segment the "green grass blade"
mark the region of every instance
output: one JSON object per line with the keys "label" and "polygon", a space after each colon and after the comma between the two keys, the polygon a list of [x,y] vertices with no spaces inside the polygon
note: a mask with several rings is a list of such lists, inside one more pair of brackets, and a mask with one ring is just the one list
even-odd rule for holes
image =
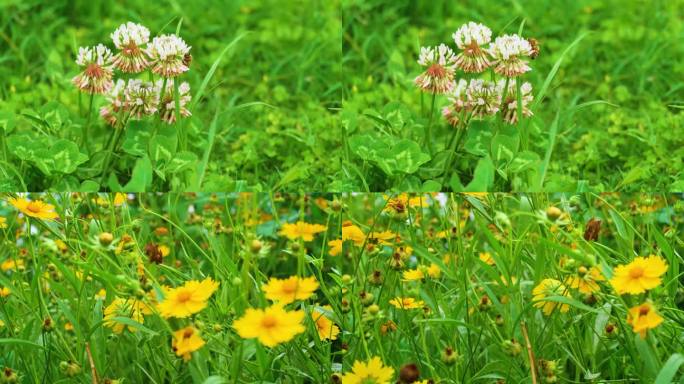
{"label": "green grass blade", "polygon": [[242,33],[235,38],[229,43],[226,46],[214,62],[205,76],[197,92],[191,105],[190,110],[194,113],[196,106],[202,98],[207,87],[209,82],[217,69],[220,62],[225,54],[243,38],[248,34],[246,33]]}

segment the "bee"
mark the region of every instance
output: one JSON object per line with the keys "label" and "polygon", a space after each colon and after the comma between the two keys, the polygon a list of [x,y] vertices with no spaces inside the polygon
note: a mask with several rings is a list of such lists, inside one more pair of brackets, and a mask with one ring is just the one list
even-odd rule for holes
{"label": "bee", "polygon": [[531,46],[531,53],[530,58],[534,60],[535,59],[537,58],[540,52],[540,46],[539,41],[533,38],[528,38],[530,39],[527,39]]}
{"label": "bee", "polygon": [[183,57],[182,61],[185,66],[189,66],[192,61],[192,55],[188,53],[186,53]]}

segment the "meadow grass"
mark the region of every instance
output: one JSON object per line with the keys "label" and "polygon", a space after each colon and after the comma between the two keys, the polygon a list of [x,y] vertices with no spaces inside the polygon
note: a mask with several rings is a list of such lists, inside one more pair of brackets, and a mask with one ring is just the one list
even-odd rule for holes
{"label": "meadow grass", "polygon": [[[131,191],[202,190],[206,191],[255,190],[296,190],[305,187],[323,191],[339,167],[337,120],[341,90],[339,63],[341,59],[339,5],[336,1],[300,0],[283,5],[281,1],[226,1],[206,0],[188,2],[38,1],[2,1],[0,52],[0,145],[1,151],[0,191],[27,190],[110,190],[122,188]],[[99,107],[105,104],[104,98],[96,95],[91,108],[88,94],[79,95],[70,80],[80,71],[74,62],[79,46],[89,46],[102,42],[113,48],[109,35],[120,25],[129,21],[140,23],[150,28],[151,35],[177,32],[192,48],[190,70],[179,78],[189,82],[193,99],[190,105],[192,116],[171,127],[128,127],[121,140],[123,150],[115,153],[108,172],[100,177],[107,139],[112,131],[98,115]],[[81,146],[65,152],[72,162],[89,156],[73,170],[58,166],[43,168],[37,164],[43,158],[58,157],[40,152],[60,138]],[[178,131],[176,147],[164,139],[169,131]],[[135,132],[157,132],[157,142]],[[151,161],[146,165],[141,154],[147,152]],[[159,147],[173,155],[159,155]],[[91,150],[81,145],[86,140]]]}
{"label": "meadow grass", "polygon": [[[683,382],[684,291],[682,287],[682,196],[662,194],[581,194],[299,195],[245,194],[140,194],[127,196],[110,194],[38,194],[1,198],[0,296],[0,366],[22,382],[83,383],[141,382],[158,383],[300,383],[623,382]],[[270,308],[277,296],[289,313],[299,314],[299,325],[286,327],[277,335],[290,335],[271,346],[264,345],[269,329],[245,338],[240,320],[252,308]],[[613,280],[619,267],[651,254],[667,263],[667,271],[644,293],[618,295]],[[211,278],[218,284],[187,317],[171,317],[161,305],[177,299],[171,288]],[[663,322],[649,326],[641,337],[628,321],[628,309],[650,302]],[[392,370],[388,378],[360,381],[349,373],[375,357]],[[173,349],[174,332],[191,326],[205,343],[184,354]],[[307,277],[317,283],[305,293],[303,280],[293,290],[266,293],[274,278]],[[143,306],[140,314],[127,306],[102,319],[117,298]],[[553,278],[562,288],[538,297],[537,286]],[[55,206],[27,209],[25,198]]]}
{"label": "meadow grass", "polygon": [[[682,1],[624,2],[611,0],[562,2],[540,0],[524,1],[430,2],[345,0],[343,4],[343,37],[344,103],[343,124],[350,153],[344,165],[344,183],[358,190],[410,190],[459,189],[477,178],[478,159],[487,153],[493,160],[491,175],[483,173],[488,191],[549,191],[681,191],[683,187],[681,146],[683,67],[677,57],[682,55]],[[530,63],[532,70],[522,78],[534,86],[533,117],[520,126],[506,130],[488,125],[471,125],[462,150],[457,154],[453,169],[460,179],[451,181],[441,174],[446,155],[435,154],[417,170],[411,169],[405,178],[394,177],[376,164],[354,138],[372,136],[388,144],[400,139],[418,141],[430,119],[430,94],[420,94],[412,80],[423,70],[416,63],[420,47],[445,43],[455,48],[451,35],[461,25],[469,21],[483,23],[491,28],[494,36],[522,31],[522,36],[536,38],[542,47],[539,57]],[[432,127],[432,142],[438,150],[446,149],[453,129],[438,115]],[[438,108],[447,105],[446,98],[438,97]],[[498,153],[501,147],[514,154]],[[525,141],[529,143],[528,152],[523,152]]]}

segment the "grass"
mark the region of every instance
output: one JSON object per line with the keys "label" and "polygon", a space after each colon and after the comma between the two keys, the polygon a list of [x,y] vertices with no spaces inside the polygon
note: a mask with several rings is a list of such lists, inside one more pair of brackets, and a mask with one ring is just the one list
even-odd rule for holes
{"label": "grass", "polygon": [[[469,182],[493,191],[681,191],[684,186],[680,129],[673,128],[682,126],[682,66],[676,58],[682,54],[681,39],[684,29],[682,18],[682,1],[624,2],[609,0],[562,3],[541,0],[525,1],[482,1],[465,4],[437,1],[427,3],[347,0],[343,2],[343,64],[345,78],[343,124],[347,128],[345,141],[352,143],[345,166],[344,183],[356,190],[468,190]],[[394,177],[354,142],[354,137],[373,137],[390,147],[398,140],[418,141],[429,121],[430,94],[421,95],[411,81],[422,71],[416,62],[420,47],[446,43],[455,48],[451,35],[460,25],[471,20],[489,25],[495,35],[522,31],[523,36],[536,38],[541,43],[541,54],[531,64],[533,70],[524,76],[534,87],[533,117],[517,128],[503,129],[489,124],[472,124],[453,168],[457,178],[442,180],[446,145],[452,129],[441,119],[431,127],[433,145],[439,150],[416,169],[403,170],[405,177]],[[480,173],[476,172],[480,159],[488,157],[491,161]],[[529,137],[528,152],[521,148],[525,137]],[[438,96],[438,107],[446,105],[446,98]],[[512,155],[496,153],[502,147]],[[417,150],[412,152],[414,159],[419,157]]]}
{"label": "grass", "polygon": [[[682,215],[684,208],[680,195],[656,194],[451,194],[385,197],[379,194],[331,195],[265,194],[135,194],[123,199],[112,194],[64,194],[23,195],[54,204],[58,220],[41,220],[20,214],[2,197],[0,205],[1,262],[0,289],[8,288],[0,298],[0,367],[7,367],[24,382],[84,383],[127,382],[174,383],[310,383],[339,382],[339,377],[350,372],[355,361],[365,362],[376,356],[395,373],[381,383],[414,382],[406,376],[417,369],[420,379],[443,383],[478,382],[684,382],[681,350],[684,321]],[[270,305],[261,287],[272,277],[311,276],[320,284],[312,296],[287,305],[287,311],[304,311],[303,328],[289,340],[268,348],[253,338],[241,338],[233,326],[248,308],[264,308]],[[597,280],[593,293],[582,293],[568,283],[583,268],[596,267],[607,280],[613,276],[617,266],[649,254],[661,257],[669,266],[660,283],[646,293],[618,295],[609,281]],[[209,276],[220,284],[203,309],[186,318],[163,318],[154,302],[164,302],[164,286],[177,287],[192,279],[201,280]],[[641,339],[627,322],[627,309],[644,302],[652,302],[664,320]],[[193,325],[206,343],[183,360],[172,348],[173,331]],[[140,319],[124,312],[104,323],[103,311],[117,298],[140,300],[152,309]],[[308,241],[283,234],[284,224],[298,221],[317,224],[325,227]],[[341,330],[335,340],[325,340],[308,315],[319,309]],[[548,277],[567,283],[566,289],[535,303],[531,290]],[[389,303],[396,297],[421,300],[416,309],[400,309]],[[590,231],[589,219],[601,219],[600,230]],[[331,249],[335,239],[345,240],[339,253]],[[546,314],[535,304],[545,303],[553,308]],[[424,278],[406,281],[421,270]],[[159,260],[156,252],[165,249],[169,253]],[[116,323],[124,328],[120,334],[113,331]]]}
{"label": "grass", "polygon": [[[0,132],[1,161],[0,190],[124,190],[135,191],[202,190],[206,191],[295,189],[306,188],[321,189],[330,184],[339,163],[336,129],[340,97],[339,3],[314,0],[297,0],[285,6],[273,0],[223,2],[210,0],[188,3],[174,1],[121,3],[110,1],[32,1],[3,1],[0,22]],[[110,170],[100,176],[110,129],[98,115],[99,108],[105,102],[102,96],[94,97],[91,120],[88,95],[79,95],[70,80],[80,70],[74,62],[78,48],[103,42],[114,50],[109,34],[128,20],[148,26],[152,35],[177,32],[190,45],[193,58],[190,68],[179,80],[190,82],[192,99],[190,107],[193,116],[182,120],[176,125],[153,128],[131,122],[121,140],[121,149],[115,152]],[[45,159],[68,158],[73,167],[40,164]],[[76,146],[50,148],[49,144],[61,139]],[[160,147],[171,154],[155,158]],[[156,141],[143,134],[154,130]],[[213,121],[215,125],[212,136],[207,133]],[[146,167],[145,154],[150,158],[150,167]],[[88,147],[80,145],[87,138]],[[130,150],[133,143],[142,145]]]}

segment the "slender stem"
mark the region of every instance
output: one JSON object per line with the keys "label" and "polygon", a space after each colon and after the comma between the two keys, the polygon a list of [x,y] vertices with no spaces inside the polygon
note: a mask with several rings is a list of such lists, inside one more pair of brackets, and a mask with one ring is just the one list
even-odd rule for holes
{"label": "slender stem", "polygon": [[91,122],[93,102],[94,98],[94,94],[92,93],[91,92],[89,100],[88,115],[86,124],[83,126],[82,135],[82,141],[81,141],[83,145],[86,150],[89,150],[89,144],[88,140],[89,136],[89,127]]}
{"label": "slender stem", "polygon": [[7,162],[8,154],[8,150],[5,137],[6,133],[4,129],[0,129],[0,150],[2,154],[3,161]]}
{"label": "slender stem", "polygon": [[455,145],[452,150],[451,150],[443,172],[443,178],[442,185],[448,182],[452,165],[455,157],[455,153],[457,153],[462,140],[465,136],[466,126],[464,126],[457,129],[458,135],[455,141]]}
{"label": "slender stem", "polygon": [[433,116],[434,118],[434,111],[436,99],[436,93],[432,94],[431,106],[428,125],[426,126],[425,133],[425,139],[424,144],[427,146],[429,154],[432,155],[432,147],[431,143]]}

